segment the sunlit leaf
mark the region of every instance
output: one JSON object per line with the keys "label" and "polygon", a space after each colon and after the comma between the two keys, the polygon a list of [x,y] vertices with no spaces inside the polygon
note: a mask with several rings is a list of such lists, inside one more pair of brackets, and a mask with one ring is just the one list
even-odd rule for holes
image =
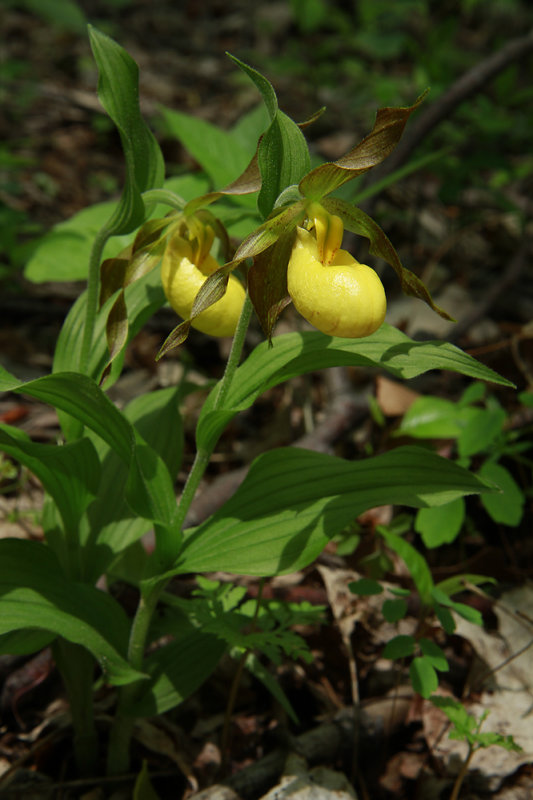
{"label": "sunlit leaf", "polygon": [[[239,574],[270,575],[287,573],[304,567],[317,557],[329,540],[366,509],[389,503],[418,507],[437,505],[467,493],[489,491],[476,477],[449,461],[422,449],[406,447],[354,463],[323,454],[295,448],[265,453],[255,460],[244,482],[218,512],[186,537],[175,568],[178,572],[205,572],[221,570]],[[432,583],[427,563],[425,574],[413,555],[403,548],[404,539],[384,532],[385,540],[406,560],[423,600],[428,596]]]}
{"label": "sunlit leaf", "polygon": [[[433,581],[429,567],[425,558],[405,539],[381,526],[378,526],[378,531],[388,545],[396,554],[400,556],[405,563],[418,591],[421,601],[425,605],[429,605],[431,601],[431,592],[433,588]],[[455,498],[469,492],[455,492]],[[429,503],[423,505],[441,505],[437,503]],[[465,471],[465,475],[472,477],[471,473]]]}
{"label": "sunlit leaf", "polygon": [[433,641],[422,637],[418,642],[418,644],[423,655],[430,664],[437,670],[443,672],[449,671],[449,665],[443,650]]}
{"label": "sunlit leaf", "polygon": [[26,393],[64,411],[98,435],[113,449],[128,469],[128,477],[125,489],[125,496],[131,508],[144,518],[156,523],[156,537],[158,554],[165,560],[173,561],[179,548],[179,531],[174,530],[173,525],[176,509],[173,481],[163,460],[143,439],[122,413],[114,405],[103,391],[87,376],[76,373],[57,373],[25,383],[11,381],[0,373],[0,387],[4,376],[4,386],[9,385],[11,391]]}
{"label": "sunlit leaf", "polygon": [[270,126],[261,139],[258,150],[258,163],[261,175],[261,188],[258,199],[258,207],[264,218],[271,212],[280,193],[289,186],[294,185],[309,171],[310,159],[308,148],[304,137],[298,126],[285,114],[278,110]]}
{"label": "sunlit leaf", "polygon": [[273,338],[271,348],[267,342],[260,343],[238,370],[222,407],[213,412],[213,404],[218,392],[218,385],[214,387],[202,408],[197,429],[197,441],[200,446],[213,447],[229,420],[238,412],[250,407],[259,395],[271,388],[295,376],[334,366],[350,366],[379,367],[398,377],[409,379],[433,369],[447,369],[470,376],[506,385],[511,383],[448,342],[415,342],[394,327],[383,324],[377,332],[363,339],[343,339],[327,336],[317,331],[287,334]]}
{"label": "sunlit leaf", "polygon": [[90,25],[88,30],[92,51],[99,70],[98,95],[101,103],[119,131],[126,162],[126,178],[122,197],[111,219],[106,226],[109,233],[122,234],[133,230],[143,222],[145,217],[145,207],[141,196],[142,192],[162,185],[164,177],[164,161],[156,140],[142,118],[139,105],[138,67],[135,62],[124,49],[113,40]]}

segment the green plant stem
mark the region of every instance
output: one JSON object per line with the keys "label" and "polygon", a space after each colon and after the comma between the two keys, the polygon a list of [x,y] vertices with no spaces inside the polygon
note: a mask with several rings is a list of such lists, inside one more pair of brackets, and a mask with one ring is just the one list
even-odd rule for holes
{"label": "green plant stem", "polygon": [[[144,685],[144,681],[140,680],[120,688],[117,713],[111,728],[108,747],[107,770],[108,775],[122,774],[129,769],[129,753],[135,718],[127,713]],[[133,668],[142,671],[145,646],[151,619],[162,591],[166,583],[166,580],[151,586],[150,590],[142,593],[131,629],[128,650],[128,661]]]}
{"label": "green plant stem", "polygon": [[167,189],[152,189],[147,191],[142,194],[142,198],[146,206],[154,203],[161,203],[177,210],[183,210],[186,205],[186,201],[178,195]]}
{"label": "green plant stem", "polygon": [[475,751],[475,748],[469,743],[469,748],[467,756],[457,776],[450,796],[450,800],[458,800],[461,787],[463,783],[469,768],[470,762],[472,758]]}
{"label": "green plant stem", "polygon": [[89,269],[87,285],[87,299],[82,343],[80,355],[79,371],[83,374],[89,375],[89,362],[98,307],[99,271],[101,261],[104,248],[111,235],[107,226],[105,224],[96,235],[91,252],[89,264]]}
{"label": "green plant stem", "polygon": [[74,732],[73,742],[75,759],[80,774],[84,776],[90,776],[94,774],[96,766],[98,753],[98,738],[95,730],[93,700],[94,660],[91,654],[84,648],[58,637],[52,646],[53,656],[64,683],[69,701]]}
{"label": "green plant stem", "polygon": [[[129,752],[134,723],[134,718],[127,713],[142,686],[142,681],[127,685],[120,690],[118,711],[111,729],[108,750],[107,774],[112,775],[127,772],[129,765]],[[146,641],[152,616],[161,593],[167,581],[165,580],[152,586],[142,594],[131,629],[128,652],[128,659],[131,666],[138,670],[142,669]],[[246,334],[252,311],[251,299],[247,294],[234,337],[229,357],[214,405],[215,409],[219,408],[227,395],[241,356]],[[178,507],[177,528],[181,528],[187,513],[211,456],[212,449],[199,448],[182,494]]]}
{"label": "green plant stem", "polygon": [[[245,339],[252,312],[252,303],[247,293],[243,306],[224,373],[219,385],[218,391],[212,410],[216,410],[221,407],[227,395],[240,360]],[[193,464],[182,493],[178,507],[177,527],[181,528],[209,461],[212,454],[212,448],[201,447],[197,450]]]}

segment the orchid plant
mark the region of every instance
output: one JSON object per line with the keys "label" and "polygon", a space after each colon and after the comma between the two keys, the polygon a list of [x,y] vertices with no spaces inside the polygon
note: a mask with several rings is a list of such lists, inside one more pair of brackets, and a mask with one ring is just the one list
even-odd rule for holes
{"label": "orchid plant", "polygon": [[[206,680],[228,648],[249,654],[247,665],[293,713],[288,700],[253,653],[259,650],[271,657],[301,649],[279,617],[266,623],[268,603],[247,605],[235,587],[228,594],[200,577],[214,571],[265,577],[290,573],[313,563],[329,541],[365,510],[385,503],[429,509],[469,494],[495,491],[490,483],[424,448],[407,446],[354,462],[304,449],[280,448],[258,455],[236,494],[196,528],[184,528],[187,512],[218,441],[229,422],[268,389],[296,376],[334,366],[375,367],[405,380],[438,368],[505,385],[509,382],[452,345],[442,342],[416,342],[384,322],[386,302],[380,279],[371,267],[357,263],[341,246],[345,229],[369,240],[370,254],[385,261],[397,274],[404,292],[422,299],[441,315],[422,282],[402,265],[396,251],[378,224],[360,209],[334,194],[342,185],[382,162],[392,152],[422,97],[409,107],[379,109],[372,131],[343,158],[312,168],[303,131],[315,118],[298,125],[279,109],[275,91],[267,79],[249,66],[231,57],[257,87],[267,112],[267,122],[246,169],[229,184],[185,200],[166,184],[161,149],[139,113],[137,65],[121,46],[91,26],[88,33],[99,72],[98,97],[120,133],[127,166],[122,196],[93,240],[85,290],[73,305],[58,339],[52,373],[25,383],[1,368],[0,390],[28,395],[57,408],[62,435],[57,446],[33,442],[16,427],[0,424],[0,448],[39,477],[47,495],[42,513],[43,540],[0,539],[0,652],[31,654],[50,644],[70,701],[76,760],[81,774],[98,772],[102,750],[97,736],[92,698],[96,664],[102,680],[116,689],[117,701],[106,744],[108,774],[126,773],[130,764],[130,743],[136,718],[164,713],[181,703]],[[107,394],[122,372],[126,345],[167,300],[182,318],[161,347],[159,358],[184,342],[192,325],[209,335],[234,337],[225,372],[206,397],[197,422],[195,460],[177,502],[175,484],[183,453],[179,385],[145,393],[119,411]],[[235,246],[215,209],[218,201],[239,202],[250,194],[258,199],[249,230]],[[316,328],[274,336],[277,319],[290,302]],[[132,620],[107,589],[119,578],[138,589],[138,605]],[[199,593],[190,599],[177,599],[165,589],[176,575],[199,574]],[[247,329],[254,311],[266,338],[240,363]],[[156,544],[150,553],[142,546],[142,536],[153,530]],[[106,246],[111,240],[121,243],[110,256]]]}

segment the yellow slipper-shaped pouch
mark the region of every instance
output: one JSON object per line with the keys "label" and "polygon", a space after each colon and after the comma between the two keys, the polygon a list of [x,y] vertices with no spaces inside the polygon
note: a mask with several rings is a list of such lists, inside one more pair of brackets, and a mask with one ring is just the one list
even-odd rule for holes
{"label": "yellow slipper-shaped pouch", "polygon": [[287,271],[288,291],[298,312],[317,329],[328,335],[350,338],[361,338],[369,335],[378,329],[385,319],[386,309],[386,298],[384,289],[378,274],[370,267],[360,263],[347,251],[338,249],[330,263],[325,265],[320,261],[316,237],[303,228],[298,228]]}
{"label": "yellow slipper-shaped pouch", "polygon": [[[189,318],[195,297],[208,276],[221,266],[210,254],[204,256],[199,267],[193,262],[192,248],[188,241],[176,235],[168,243],[162,260],[161,271],[161,280],[167,299],[174,310],[184,319]],[[245,298],[245,292],[243,286],[235,276],[230,274],[226,291],[223,297],[192,320],[191,325],[198,330],[211,336],[230,337],[234,335]]]}

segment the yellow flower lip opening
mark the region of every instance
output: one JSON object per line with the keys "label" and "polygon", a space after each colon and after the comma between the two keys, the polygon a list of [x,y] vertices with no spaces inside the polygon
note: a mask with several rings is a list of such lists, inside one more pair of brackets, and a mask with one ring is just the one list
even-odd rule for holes
{"label": "yellow flower lip opening", "polygon": [[320,220],[317,225],[315,217],[315,235],[303,228],[298,228],[287,271],[288,291],[296,308],[303,317],[319,330],[328,335],[349,338],[362,338],[376,331],[384,321],[386,312],[386,298],[384,288],[378,275],[371,267],[359,263],[350,253],[335,246],[339,235],[339,223]]}
{"label": "yellow flower lip opening", "polygon": [[[207,277],[217,270],[220,266],[214,257],[209,252],[214,236],[211,228],[196,220],[188,228],[194,238],[187,240],[179,230],[170,238],[166,246],[161,265],[161,280],[166,297],[173,309],[184,319],[189,319],[194,300]],[[230,274],[225,294],[214,304],[203,311],[191,321],[191,326],[208,335],[219,337],[230,337],[234,335],[245,298],[245,290],[236,276]]]}
{"label": "yellow flower lip opening", "polygon": [[323,265],[327,265],[331,264],[337,252],[341,246],[344,232],[344,226],[341,218],[335,215],[328,213],[320,204],[315,202],[310,205],[307,210],[308,218],[314,224],[318,255],[320,261]]}

